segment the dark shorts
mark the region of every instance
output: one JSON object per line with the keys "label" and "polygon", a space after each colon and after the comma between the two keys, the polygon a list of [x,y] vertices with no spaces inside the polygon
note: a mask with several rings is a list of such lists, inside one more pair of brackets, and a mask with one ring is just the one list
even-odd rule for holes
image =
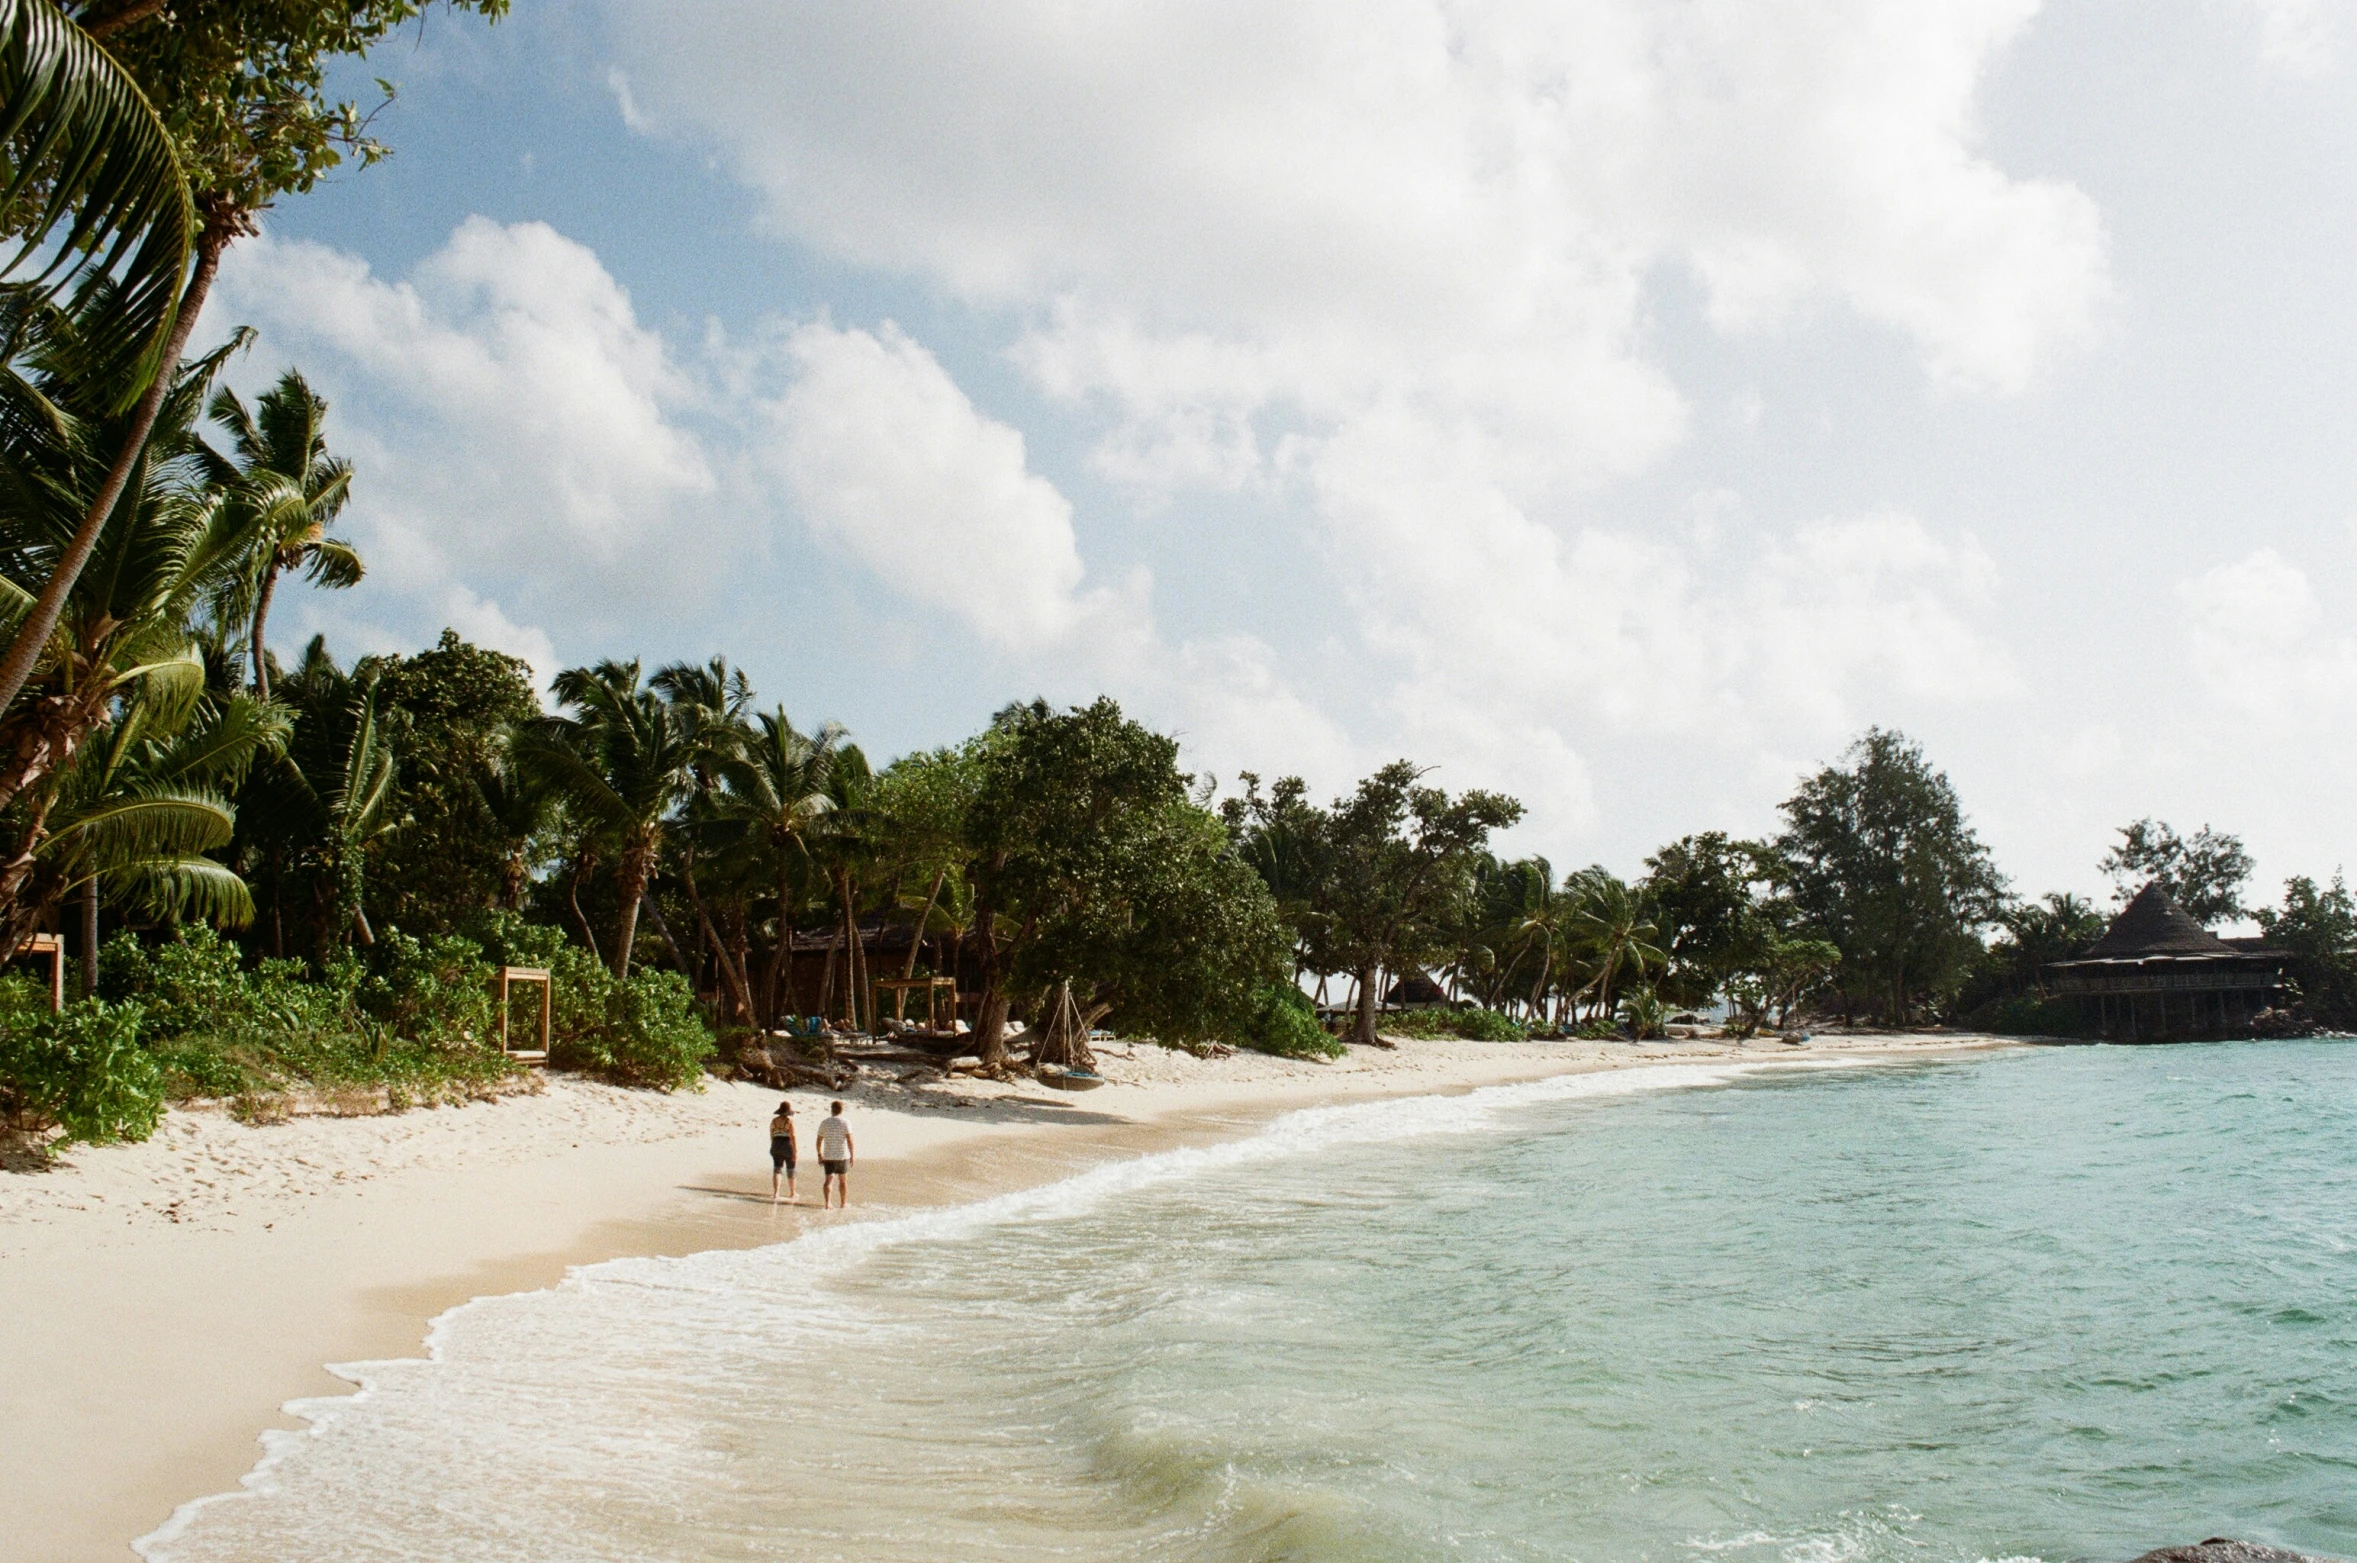
{"label": "dark shorts", "polygon": [[773,1171],[793,1171],[796,1165],[795,1146],[793,1140],[783,1137],[776,1137],[771,1140],[771,1154],[773,1162]]}
{"label": "dark shorts", "polygon": [[850,1164],[849,1159],[822,1159],[822,1167],[825,1174],[838,1176],[847,1175]]}

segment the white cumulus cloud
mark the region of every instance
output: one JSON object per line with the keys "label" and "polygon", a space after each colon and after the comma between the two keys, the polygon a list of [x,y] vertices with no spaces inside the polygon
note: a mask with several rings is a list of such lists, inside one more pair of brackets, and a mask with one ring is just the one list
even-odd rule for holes
{"label": "white cumulus cloud", "polygon": [[773,404],[769,457],[814,533],[848,550],[875,574],[921,604],[953,611],[993,641],[1014,646],[1057,640],[1074,628],[1083,608],[1077,597],[1084,572],[1073,530],[1071,505],[1053,485],[1029,470],[1022,433],[980,413],[933,356],[893,325],[875,333],[811,323],[792,333],[786,350],[796,370],[791,388]]}

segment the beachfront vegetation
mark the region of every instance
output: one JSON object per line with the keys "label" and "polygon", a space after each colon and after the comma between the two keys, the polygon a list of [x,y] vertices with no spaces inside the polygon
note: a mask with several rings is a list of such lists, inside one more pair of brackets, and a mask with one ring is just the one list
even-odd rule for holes
{"label": "beachfront vegetation", "polygon": [[[329,403],[292,367],[249,403],[221,383],[248,336],[189,353],[221,257],[261,212],[341,164],[381,158],[366,109],[329,91],[370,48],[426,9],[414,0],[0,1],[0,119],[13,126],[0,223],[19,263],[0,291],[0,957],[62,933],[76,963],[62,1014],[20,973],[0,984],[0,1117],[23,1136],[138,1137],[169,1098],[226,1097],[265,1117],[294,1096],[400,1105],[507,1088],[520,1072],[496,1044],[495,967],[555,973],[549,1062],[627,1084],[676,1089],[767,1033],[887,1029],[879,981],[950,975],[965,993],[983,1068],[1021,1069],[1009,1032],[1067,990],[1084,1020],[1185,1047],[1223,1040],[1303,1058],[1403,1036],[1655,1035],[1714,1006],[1742,1033],[1815,1014],[1901,1024],[1966,1015],[2037,1030],[2072,1024],[2041,974],[2100,930],[2100,913],[2068,897],[2014,901],[1945,776],[1904,736],[1875,728],[1792,792],[1774,836],[1685,835],[1628,877],[1492,851],[1523,806],[1485,789],[1452,792],[1402,758],[1321,805],[1301,779],[1241,775],[1227,795],[1113,702],[1011,705],[963,743],[885,761],[832,721],[804,729],[727,662],[608,660],[558,673],[547,709],[524,663],[448,633],[418,654],[343,661],[319,638],[283,664],[269,628],[287,593],[360,584],[367,562],[338,526],[365,479],[338,452]],[[2125,893],[2158,880],[2205,924],[2241,917],[2251,860],[2232,835],[2130,824],[2102,864]],[[2292,880],[2280,908],[2255,912],[2320,1016],[2357,1010],[2357,908],[2341,881]],[[497,18],[505,0],[449,0],[450,9]]]}

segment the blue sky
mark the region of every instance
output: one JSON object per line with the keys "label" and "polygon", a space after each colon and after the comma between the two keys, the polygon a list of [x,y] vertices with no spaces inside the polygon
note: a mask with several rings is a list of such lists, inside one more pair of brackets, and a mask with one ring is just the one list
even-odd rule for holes
{"label": "blue sky", "polygon": [[520,4],[496,29],[442,16],[368,63],[402,88],[379,126],[398,156],[284,205],[234,257],[209,326],[257,325],[248,385],[295,362],[335,397],[334,434],[360,465],[350,525],[375,566],[361,589],[291,604],[284,636],[321,629],[343,653],[423,644],[446,624],[552,667],[601,655],[731,656],[801,721],[838,717],[880,755],[958,738],[1011,697],[1116,695],[1213,773],[1301,771],[1325,791],[1400,753],[1532,803],[1514,846],[1622,869],[1687,829],[1765,830],[1794,777],[1876,722],[1923,739],[2024,891],[2091,888],[2109,828],[2143,814],[2242,831],[2267,878],[2331,871],[2351,854],[2341,778],[2356,755],[2357,642],[2348,631],[2356,393],[2351,15],[2332,0],[1784,0],[1068,6]]}

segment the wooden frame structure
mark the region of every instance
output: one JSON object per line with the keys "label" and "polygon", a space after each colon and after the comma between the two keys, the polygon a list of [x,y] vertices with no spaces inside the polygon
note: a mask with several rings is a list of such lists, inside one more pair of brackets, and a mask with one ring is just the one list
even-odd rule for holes
{"label": "wooden frame structure", "polygon": [[924,993],[926,1000],[926,1029],[934,1032],[943,1028],[940,1013],[941,995],[947,993],[948,1025],[955,1029],[958,1001],[955,978],[944,976],[876,979],[871,984],[871,1013],[881,1016],[881,996],[888,991],[894,996],[894,1019],[905,1024],[907,1000],[912,993]]}
{"label": "wooden frame structure", "polygon": [[[553,990],[550,970],[543,968],[503,966],[498,969],[499,1034],[503,1052],[522,1061],[545,1063],[549,1052],[552,1026]],[[510,1040],[510,1006],[511,986],[518,983],[538,985],[541,995],[540,1008],[539,1047],[537,1051],[513,1049]]]}
{"label": "wooden frame structure", "polygon": [[29,935],[16,953],[19,957],[47,955],[50,962],[50,992],[52,1013],[61,1012],[64,1006],[66,958],[63,937],[59,934],[36,933]]}

